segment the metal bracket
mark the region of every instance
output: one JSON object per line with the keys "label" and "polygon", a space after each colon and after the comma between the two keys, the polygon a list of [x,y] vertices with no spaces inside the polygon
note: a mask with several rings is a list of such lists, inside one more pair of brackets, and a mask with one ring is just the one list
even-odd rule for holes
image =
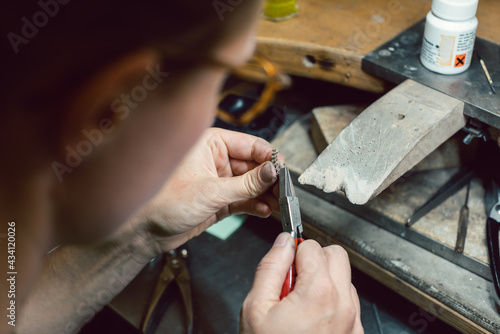
{"label": "metal bracket", "polygon": [[465,127],[461,128],[468,134],[464,137],[463,142],[464,144],[469,145],[471,141],[475,138],[483,139],[483,141],[487,141],[490,137],[487,125],[473,118],[469,118],[469,119]]}

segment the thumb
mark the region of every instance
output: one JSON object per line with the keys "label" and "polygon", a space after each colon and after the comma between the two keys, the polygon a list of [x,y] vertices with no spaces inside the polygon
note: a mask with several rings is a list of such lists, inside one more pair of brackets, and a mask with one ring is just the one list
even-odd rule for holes
{"label": "thumb", "polygon": [[219,194],[223,194],[224,198],[227,200],[227,204],[258,197],[273,185],[277,178],[277,174],[273,165],[269,160],[258,167],[251,170],[242,175],[234,177],[216,179],[220,190]]}
{"label": "thumb", "polygon": [[251,294],[258,300],[266,300],[274,302],[279,302],[279,299],[284,280],[289,269],[293,262],[295,254],[295,244],[290,234],[285,232],[282,232],[275,241],[272,248],[262,259],[257,268],[252,288]]}

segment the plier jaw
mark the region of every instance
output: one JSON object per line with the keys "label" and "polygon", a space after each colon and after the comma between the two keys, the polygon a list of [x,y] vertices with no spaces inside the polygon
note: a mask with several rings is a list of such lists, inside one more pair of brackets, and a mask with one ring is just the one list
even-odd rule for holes
{"label": "plier jaw", "polygon": [[302,238],[303,229],[298,198],[295,196],[295,192],[288,167],[283,166],[279,172],[279,186],[280,192],[279,203],[281,214],[283,231],[290,233],[293,238]]}
{"label": "plier jaw", "polygon": [[484,144],[486,148],[483,156],[488,157],[486,162],[482,165],[483,169],[482,174],[486,181],[485,192],[485,204],[487,216],[486,225],[486,241],[488,248],[488,252],[492,279],[496,294],[495,302],[497,306],[500,305],[500,245],[499,241],[500,227],[500,174],[497,167],[500,162],[500,151],[496,144],[490,141]]}
{"label": "plier jaw", "polygon": [[[295,249],[296,251],[298,246],[303,240],[302,235],[303,229],[300,212],[299,201],[295,194],[294,188],[288,168],[284,166],[279,169],[279,186],[280,194],[279,201],[283,231],[290,233],[294,240],[295,244]],[[280,299],[285,298],[293,289],[295,284],[296,274],[295,261],[290,268],[285,278],[280,295]]]}

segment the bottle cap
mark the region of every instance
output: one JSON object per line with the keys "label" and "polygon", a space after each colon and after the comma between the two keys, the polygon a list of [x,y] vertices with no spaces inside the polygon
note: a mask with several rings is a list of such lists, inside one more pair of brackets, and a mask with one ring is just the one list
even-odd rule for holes
{"label": "bottle cap", "polygon": [[476,14],[478,4],[478,0],[433,0],[432,6],[432,10],[433,14],[441,18],[446,20],[457,21],[464,21],[473,18]]}

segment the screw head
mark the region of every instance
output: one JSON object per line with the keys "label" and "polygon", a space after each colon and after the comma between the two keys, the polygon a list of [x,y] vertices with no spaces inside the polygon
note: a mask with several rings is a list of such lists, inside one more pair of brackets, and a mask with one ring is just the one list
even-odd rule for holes
{"label": "screw head", "polygon": [[180,266],[180,261],[177,259],[172,259],[171,263],[174,268],[179,268]]}

